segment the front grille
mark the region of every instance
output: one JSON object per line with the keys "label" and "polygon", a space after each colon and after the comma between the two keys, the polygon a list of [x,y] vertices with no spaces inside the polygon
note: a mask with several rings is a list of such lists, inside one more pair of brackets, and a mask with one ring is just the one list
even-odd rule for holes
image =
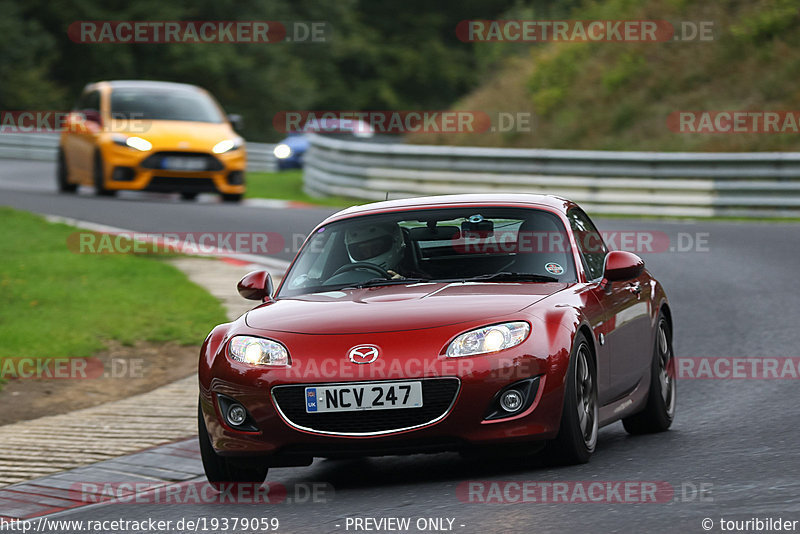
{"label": "front grille", "polygon": [[316,384],[275,386],[272,390],[272,395],[277,407],[290,425],[301,429],[330,434],[349,435],[383,434],[426,425],[440,419],[450,411],[459,389],[460,381],[456,378],[437,378],[433,379],[422,379],[422,390],[423,406],[418,408],[407,408],[384,410],[367,410],[346,412],[320,413],[306,413],[305,388]]}
{"label": "front grille", "polygon": [[165,166],[164,158],[177,157],[184,159],[198,160],[202,162],[202,168],[197,168],[195,172],[217,171],[221,170],[225,167],[217,158],[208,153],[196,152],[166,151],[154,153],[141,162],[141,167],[149,169],[162,170],[175,170],[180,173],[181,169],[171,169]]}
{"label": "front grille", "polygon": [[155,192],[187,192],[194,193],[217,192],[216,186],[211,178],[179,177],[166,177],[155,176],[151,180],[146,189]]}

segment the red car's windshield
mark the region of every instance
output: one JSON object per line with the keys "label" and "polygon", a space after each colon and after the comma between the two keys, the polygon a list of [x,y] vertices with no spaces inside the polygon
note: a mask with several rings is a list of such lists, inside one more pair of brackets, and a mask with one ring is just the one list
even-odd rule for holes
{"label": "red car's windshield", "polygon": [[302,294],[340,289],[366,283],[381,285],[409,281],[487,280],[492,281],[575,282],[576,274],[568,236],[560,218],[549,212],[531,208],[473,207],[437,209],[362,216],[335,222],[317,229],[303,248],[282,286],[279,296],[286,297]]}

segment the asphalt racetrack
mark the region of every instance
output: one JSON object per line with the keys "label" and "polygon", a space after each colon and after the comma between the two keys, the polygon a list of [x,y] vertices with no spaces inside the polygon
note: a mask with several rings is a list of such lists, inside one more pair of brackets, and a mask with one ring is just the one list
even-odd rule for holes
{"label": "asphalt racetrack", "polygon": [[[452,454],[331,461],[318,460],[309,468],[272,469],[267,480],[285,485],[291,498],[275,505],[181,505],[117,503],[93,506],[62,514],[59,519],[123,519],[278,518],[281,532],[296,533],[357,532],[353,518],[411,518],[411,532],[415,532],[419,518],[446,518],[436,531],[427,522],[425,531],[470,533],[507,532],[720,532],[720,521],[759,518],[800,519],[800,454],[798,424],[800,420],[800,381],[789,379],[719,379],[686,379],[679,381],[677,417],[667,434],[629,437],[619,422],[600,430],[598,448],[589,465],[555,468],[520,460],[474,461]],[[594,218],[601,231],[638,231],[669,235],[669,247],[662,252],[642,253],[648,269],[666,286],[673,311],[677,357],[773,358],[799,356],[797,330],[800,307],[798,284],[800,224],[614,219]],[[0,204],[44,214],[65,216],[137,231],[158,232],[212,231],[277,232],[287,237],[307,233],[330,209],[277,208],[221,204],[215,200],[182,203],[176,196],[137,194],[98,199],[87,190],[73,196],[57,194],[54,187],[54,164],[0,160]],[[506,482],[561,482],[658,481],[674,489],[669,502],[635,504],[612,502],[533,502],[506,504],[467,502],[457,489],[470,481],[496,481],[513,490]],[[315,502],[298,502],[292,488],[321,482],[334,489]],[[289,260],[293,253],[289,246],[276,257]],[[510,490],[504,498],[511,501],[520,496]],[[264,531],[253,527],[237,531]]]}

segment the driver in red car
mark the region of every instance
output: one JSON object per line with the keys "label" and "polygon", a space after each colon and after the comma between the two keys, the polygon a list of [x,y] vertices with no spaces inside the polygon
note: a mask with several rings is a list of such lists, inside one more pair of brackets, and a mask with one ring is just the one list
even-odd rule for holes
{"label": "driver in red car", "polygon": [[407,247],[402,228],[395,223],[384,223],[370,225],[348,230],[345,235],[345,243],[351,262],[367,262],[382,268],[391,275],[393,279],[410,278],[428,278],[429,276],[414,270],[409,264],[406,253]]}

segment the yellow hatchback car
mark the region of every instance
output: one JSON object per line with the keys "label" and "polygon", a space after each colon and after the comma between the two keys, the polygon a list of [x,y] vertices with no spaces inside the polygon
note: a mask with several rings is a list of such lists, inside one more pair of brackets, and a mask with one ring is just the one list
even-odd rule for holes
{"label": "yellow hatchback car", "polygon": [[220,106],[208,92],[196,86],[167,82],[141,81],[106,81],[87,85],[68,118],[60,139],[57,166],[57,184],[61,192],[74,192],[79,185],[94,186],[97,195],[112,195],[121,190],[132,190],[180,193],[183,199],[192,200],[201,192],[219,193],[225,201],[239,201],[245,191],[246,154],[244,140],[233,129],[240,126],[241,118],[235,115],[226,116]]}

